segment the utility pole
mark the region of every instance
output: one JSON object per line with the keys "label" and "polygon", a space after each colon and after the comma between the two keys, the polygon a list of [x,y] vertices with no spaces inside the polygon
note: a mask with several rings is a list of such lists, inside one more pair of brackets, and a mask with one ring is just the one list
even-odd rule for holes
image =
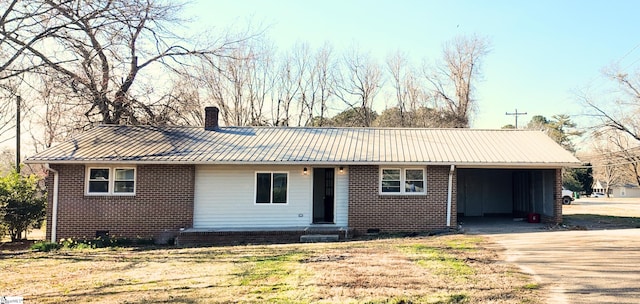
{"label": "utility pole", "polygon": [[523,115],[527,115],[527,112],[518,112],[518,111],[516,108],[514,113],[505,112],[505,115],[514,115],[515,117],[515,127],[517,130],[518,126],[518,116]]}
{"label": "utility pole", "polygon": [[21,97],[19,94],[16,98],[16,152],[16,173],[20,173],[21,154],[20,147],[21,147],[20,140],[20,135],[21,131],[20,129],[21,111],[20,106],[21,108]]}

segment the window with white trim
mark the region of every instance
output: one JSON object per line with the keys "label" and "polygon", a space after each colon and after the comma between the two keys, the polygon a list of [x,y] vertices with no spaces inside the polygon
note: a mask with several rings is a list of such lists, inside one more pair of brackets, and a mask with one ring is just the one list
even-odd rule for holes
{"label": "window with white trim", "polygon": [[422,168],[380,168],[380,194],[426,194],[426,187],[425,170]]}
{"label": "window with white trim", "polygon": [[288,172],[256,172],[256,185],[255,190],[256,196],[256,204],[286,204],[288,195]]}
{"label": "window with white trim", "polygon": [[136,177],[136,169],[133,167],[87,167],[86,180],[86,195],[135,195]]}

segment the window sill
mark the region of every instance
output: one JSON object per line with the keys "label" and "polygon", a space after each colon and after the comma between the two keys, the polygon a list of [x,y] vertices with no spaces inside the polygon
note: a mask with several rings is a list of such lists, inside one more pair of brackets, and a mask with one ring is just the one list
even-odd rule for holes
{"label": "window sill", "polygon": [[119,194],[109,193],[85,193],[84,196],[89,197],[132,197],[137,195],[134,193]]}
{"label": "window sill", "polygon": [[378,192],[379,195],[386,196],[414,196],[427,195],[427,193],[425,192],[404,192],[406,193],[398,192]]}
{"label": "window sill", "polygon": [[423,192],[419,193],[390,193],[386,192],[384,193],[379,193],[379,196],[386,196],[384,197],[393,196],[425,196],[428,194]]}

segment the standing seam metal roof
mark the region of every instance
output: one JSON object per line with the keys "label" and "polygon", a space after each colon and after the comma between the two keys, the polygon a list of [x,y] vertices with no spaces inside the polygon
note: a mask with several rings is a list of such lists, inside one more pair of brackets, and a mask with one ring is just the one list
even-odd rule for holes
{"label": "standing seam metal roof", "polygon": [[476,166],[573,166],[581,164],[576,158],[540,131],[516,130],[365,128],[302,128],[280,127],[224,127],[214,131],[190,127],[116,126],[105,125],[97,127],[27,159],[28,163],[92,163],[112,162],[222,164],[235,163],[268,164],[272,163],[327,164],[450,164]]}

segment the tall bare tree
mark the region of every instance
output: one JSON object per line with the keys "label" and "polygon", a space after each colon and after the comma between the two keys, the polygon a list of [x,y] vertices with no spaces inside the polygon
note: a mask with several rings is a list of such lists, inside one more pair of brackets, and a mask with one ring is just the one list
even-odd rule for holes
{"label": "tall bare tree", "polygon": [[371,126],[375,118],[371,115],[375,97],[379,93],[382,86],[382,77],[381,66],[367,53],[362,52],[354,48],[348,54],[343,57],[342,66],[342,73],[336,87],[335,94],[341,100],[350,108],[356,111],[361,120],[361,126],[367,127]]}
{"label": "tall bare tree", "polygon": [[[390,75],[395,93],[396,105],[384,111],[378,119],[389,119],[391,114],[397,116],[397,118],[378,123],[378,125],[415,127],[427,125],[431,127],[448,127],[448,125],[434,124],[436,122],[445,122],[439,120],[433,114],[440,112],[431,101],[428,94],[425,90],[425,85],[416,72],[412,67],[407,55],[398,50],[387,58],[387,69]],[[390,122],[395,120],[395,124]]]}
{"label": "tall bare tree", "polygon": [[[197,90],[204,100],[208,101],[207,105],[215,105],[219,107],[222,120],[224,124],[237,126],[256,125],[263,125],[267,123],[264,116],[265,105],[273,88],[274,75],[273,68],[273,52],[270,45],[259,39],[248,41],[241,41],[231,53],[231,56],[217,58],[215,61],[203,64],[199,69],[198,77],[194,81],[201,88]],[[204,103],[197,111],[201,114]]]}
{"label": "tall bare tree", "polygon": [[616,161],[623,169],[621,175],[626,177],[626,181],[640,184],[640,73],[637,72],[630,74],[617,67],[610,67],[605,70],[604,75],[617,85],[618,90],[609,92],[601,97],[595,97],[583,92],[578,97],[586,107],[587,115],[595,119],[593,130],[593,138],[605,138],[615,155]]}
{"label": "tall bare tree", "polygon": [[44,81],[39,86],[38,95],[33,97],[41,102],[37,105],[27,114],[30,116],[29,125],[29,130],[34,146],[34,150],[38,152],[50,147],[55,143],[63,141],[70,135],[78,131],[80,127],[74,124],[73,116],[83,115],[81,111],[73,105],[66,102],[64,95],[59,92],[59,88],[55,83]]}
{"label": "tall bare tree", "polygon": [[592,134],[592,139],[593,145],[592,149],[593,153],[581,156],[581,159],[587,161],[593,165],[593,175],[594,179],[605,183],[606,193],[608,195],[610,187],[630,182],[629,177],[629,163],[625,155],[627,153],[637,149],[630,149],[627,151],[621,150],[619,145],[621,138],[617,137],[622,134],[611,130],[605,130],[603,131],[597,131]]}
{"label": "tall bare tree", "polygon": [[313,117],[313,112],[316,101],[316,90],[317,88],[315,84],[316,78],[316,72],[313,55],[308,44],[306,43],[302,43],[294,46],[291,59],[295,65],[295,69],[298,73],[296,78],[298,89],[298,93],[295,98],[297,101],[296,105],[298,113],[298,116],[296,120],[297,126],[302,126],[307,124]]}
{"label": "tall bare tree", "polygon": [[616,130],[604,130],[594,131],[592,135],[593,140],[597,143],[594,150],[598,153],[594,155],[586,155],[582,157],[592,162],[596,166],[602,166],[602,164],[610,164],[614,165],[620,178],[621,182],[626,183],[640,185],[640,147],[634,138],[625,133],[620,132]]}
{"label": "tall bare tree", "polygon": [[[620,72],[606,72],[605,75],[617,84],[619,89],[618,94],[607,94],[604,100],[592,97],[585,94],[578,96],[587,107],[589,111],[589,115],[597,119],[597,124],[593,127],[597,130],[614,130],[621,132],[630,136],[637,141],[640,141],[640,72],[632,75],[619,71]],[[607,98],[614,96],[613,100]]]}
{"label": "tall bare tree", "polygon": [[399,51],[387,57],[387,67],[391,77],[396,96],[399,126],[405,126],[407,123],[406,111],[407,113],[407,90],[404,85],[405,76],[406,77],[408,61],[407,56]]}
{"label": "tall bare tree", "polygon": [[14,127],[15,129],[16,121],[17,106],[18,90],[17,85],[6,80],[4,80],[0,85],[0,144],[14,137],[8,134]]}
{"label": "tall bare tree", "polygon": [[[83,109],[87,123],[110,123],[121,124],[158,123],[162,117],[161,113],[171,99],[157,98],[152,96],[164,96],[161,83],[171,81],[157,76],[177,72],[177,66],[193,64],[195,60],[211,61],[222,56],[228,56],[228,51],[240,40],[224,36],[214,44],[201,48],[191,47],[189,42],[171,32],[170,27],[181,20],[176,17],[182,5],[169,2],[142,0],[101,0],[97,1],[69,0],[58,1],[48,0],[13,1],[3,15],[4,22],[0,29],[0,36],[3,48],[12,49],[14,56],[4,57],[0,66],[5,67],[2,77],[10,77],[26,72],[35,72],[50,75],[66,92],[67,99]],[[145,84],[139,80],[148,80]]]}
{"label": "tall bare tree", "polygon": [[274,90],[272,93],[272,108],[271,113],[272,119],[272,124],[276,126],[289,126],[294,124],[292,117],[297,105],[294,103],[299,97],[301,90],[301,81],[307,68],[308,62],[307,58],[300,58],[303,54],[308,54],[308,46],[302,44],[298,44],[279,57],[279,66],[277,69]]}
{"label": "tall bare tree", "polygon": [[331,45],[326,42],[317,52],[315,58],[315,81],[314,81],[317,98],[320,106],[313,109],[318,109],[319,112],[311,113],[313,115],[318,119],[316,121],[318,126],[324,126],[327,117],[328,105],[331,98],[334,94],[335,88],[335,84],[336,64],[333,58],[333,49]]}
{"label": "tall bare tree", "polygon": [[260,41],[254,48],[254,52],[256,59],[251,61],[249,65],[250,71],[250,76],[248,79],[247,88],[249,92],[249,102],[251,125],[258,126],[267,124],[267,120],[265,116],[265,110],[268,99],[273,89],[276,78],[273,69],[275,64],[274,60],[274,47],[266,41]]}
{"label": "tall bare tree", "polygon": [[425,76],[427,80],[431,85],[434,97],[442,103],[446,110],[453,114],[456,121],[456,127],[468,127],[473,112],[476,106],[476,101],[474,97],[475,84],[481,75],[481,65],[482,61],[489,51],[489,44],[488,39],[474,35],[470,36],[459,36],[444,44],[443,49],[443,62],[435,67],[425,67]]}
{"label": "tall bare tree", "polygon": [[622,174],[624,182],[632,183],[640,186],[640,146],[635,142],[636,141],[626,134],[615,131],[615,135],[611,137],[610,141],[618,151],[617,156],[621,161],[623,170]]}

